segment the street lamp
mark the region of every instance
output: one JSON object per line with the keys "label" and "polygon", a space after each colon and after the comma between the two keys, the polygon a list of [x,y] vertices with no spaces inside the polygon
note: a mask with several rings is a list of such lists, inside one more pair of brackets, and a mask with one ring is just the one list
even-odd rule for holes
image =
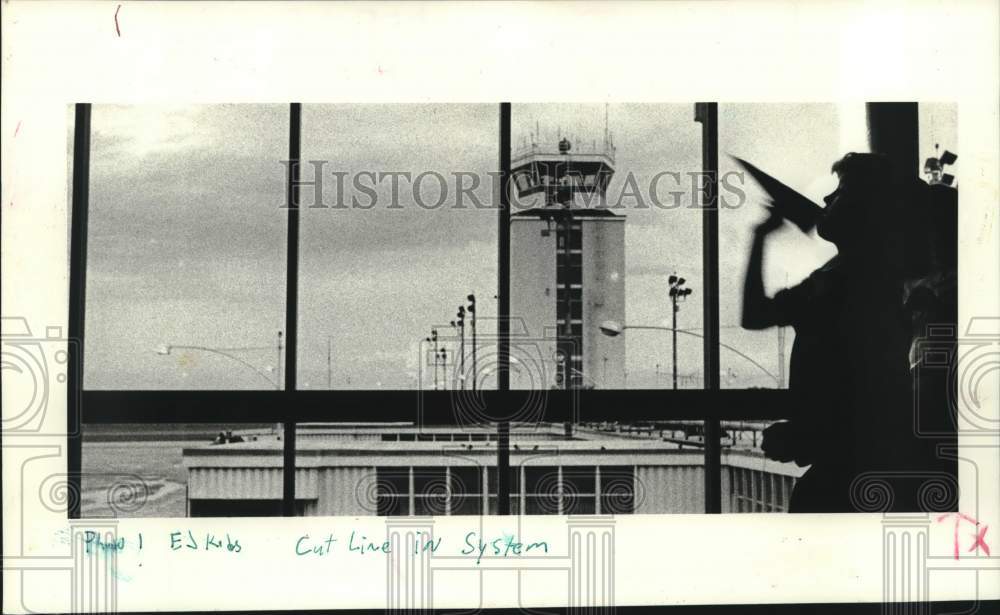
{"label": "street lamp", "polygon": [[477,323],[476,304],[476,296],[471,292],[467,297],[469,304],[466,311],[471,315],[470,320],[472,339],[472,370],[473,374],[472,383],[472,390],[475,391],[477,386],[476,382],[477,380],[476,374],[477,366],[477,338],[476,327]]}
{"label": "street lamp", "polygon": [[683,302],[692,292],[692,289],[684,287],[685,279],[672,274],[668,277],[669,295],[672,305],[672,341],[673,377],[673,390],[678,388],[677,376],[678,372],[677,359],[677,314],[679,310],[679,302]]}
{"label": "street lamp", "polygon": [[465,362],[464,358],[465,354],[465,319],[466,311],[465,306],[459,305],[455,320],[451,321],[451,325],[459,330],[460,344],[459,359],[460,363],[459,368],[460,389],[465,389]]}
{"label": "street lamp", "polygon": [[[670,331],[675,334],[679,333],[699,338],[703,338],[704,336],[692,330],[685,330],[661,326],[647,325],[623,325],[615,321],[605,321],[599,325],[600,331],[605,335],[611,337],[619,336],[629,329],[640,330]],[[719,342],[719,346],[730,351],[739,356],[759,369],[768,376],[776,381],[779,387],[781,386],[781,379],[755,360],[732,346]]]}
{"label": "street lamp", "polygon": [[[600,331],[605,335],[609,337],[616,337],[624,332],[625,327],[616,321],[609,320],[602,322],[599,326]],[[634,325],[627,328],[637,328]]]}
{"label": "street lamp", "polygon": [[438,346],[438,334],[436,329],[432,328],[431,332],[431,336],[424,338],[427,343],[433,344],[434,368],[434,390],[438,390],[438,363],[439,359]]}
{"label": "street lamp", "polygon": [[[280,390],[280,377],[277,382],[259,368],[248,362],[230,353],[237,352],[269,350],[274,350],[273,346],[254,347],[217,348],[193,345],[161,345],[153,350],[157,355],[164,356],[170,356],[174,350],[191,350],[205,352],[220,355],[241,364],[250,369],[262,378],[267,381],[269,385]],[[270,371],[275,368],[268,366],[267,370]]]}
{"label": "street lamp", "polygon": [[439,351],[439,357],[441,366],[442,376],[441,380],[442,388],[447,389],[447,381],[448,383],[447,374],[448,373],[447,366],[448,366],[447,359],[447,350],[445,347],[441,347]]}
{"label": "street lamp", "polygon": [[277,352],[276,363],[278,388],[280,389],[280,384],[282,380],[281,369],[281,365],[283,354],[283,333],[280,329],[277,333]]}

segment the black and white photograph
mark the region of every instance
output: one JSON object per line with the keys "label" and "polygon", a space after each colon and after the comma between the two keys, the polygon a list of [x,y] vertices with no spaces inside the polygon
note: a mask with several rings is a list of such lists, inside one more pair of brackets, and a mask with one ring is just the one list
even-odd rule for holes
{"label": "black and white photograph", "polygon": [[1000,6],[990,0],[563,2],[75,2],[10,0],[2,5],[1,202],[3,613],[282,612],[580,612],[968,614],[992,612],[1000,595]]}
{"label": "black and white photograph", "polygon": [[[950,511],[958,504],[955,463],[941,449],[956,445],[947,371],[935,366],[933,353],[953,352],[957,311],[957,110],[950,104],[731,104],[293,105],[77,106],[74,129],[89,142],[88,204],[86,265],[84,390],[105,391],[118,421],[82,424],[82,516],[238,516],[321,515],[644,514],[668,513]],[[309,419],[288,425],[289,399],[251,391],[307,391]],[[283,503],[284,463],[294,463],[295,503]],[[300,156],[284,158],[290,142]]]}

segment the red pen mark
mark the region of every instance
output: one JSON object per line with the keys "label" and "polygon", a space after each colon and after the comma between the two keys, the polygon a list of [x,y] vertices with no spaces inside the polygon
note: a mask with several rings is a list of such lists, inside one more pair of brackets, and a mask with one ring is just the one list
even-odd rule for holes
{"label": "red pen mark", "polygon": [[985,535],[989,525],[984,525],[980,531],[975,536],[975,542],[968,551],[971,552],[981,547],[986,555],[990,556],[990,550],[985,541]]}
{"label": "red pen mark", "polygon": [[14,133],[14,137],[16,138],[18,134],[20,126],[21,126],[21,121],[19,120],[16,126]]}
{"label": "red pen mark", "polygon": [[121,7],[120,3],[116,9],[114,19],[115,23],[115,27],[118,38],[119,37],[121,36],[119,24],[118,19],[118,13]]}
{"label": "red pen mark", "polygon": [[[948,513],[938,517],[936,521],[941,522],[954,515],[955,519],[954,532],[954,558],[959,560],[959,526],[963,520],[980,527],[980,522],[969,516],[962,513]],[[982,528],[978,530],[974,536],[974,542],[967,552],[972,552],[982,548],[983,552],[989,557],[991,551],[985,541],[985,535],[989,525],[982,525]]]}

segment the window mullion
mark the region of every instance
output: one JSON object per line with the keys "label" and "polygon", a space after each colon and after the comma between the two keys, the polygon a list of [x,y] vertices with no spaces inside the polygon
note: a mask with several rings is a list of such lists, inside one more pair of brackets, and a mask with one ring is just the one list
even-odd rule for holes
{"label": "window mullion", "polygon": [[[718,103],[695,103],[695,121],[702,123],[702,170],[704,178],[702,209],[703,217],[703,319],[704,389],[713,391],[720,389],[719,336],[719,266],[718,205]],[[721,466],[720,423],[717,418],[705,419],[705,444],[704,449],[705,513],[721,513]]]}

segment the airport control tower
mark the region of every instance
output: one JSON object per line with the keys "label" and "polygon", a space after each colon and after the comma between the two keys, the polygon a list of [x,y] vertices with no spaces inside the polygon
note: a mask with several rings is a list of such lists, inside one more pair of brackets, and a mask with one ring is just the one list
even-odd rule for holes
{"label": "airport control tower", "polygon": [[550,143],[535,143],[535,137],[512,155],[512,172],[519,207],[511,217],[511,265],[512,269],[511,314],[525,324],[529,338],[544,340],[546,359],[544,388],[625,388],[625,336],[607,337],[600,332],[600,324],[607,321],[625,322],[625,261],[624,246],[625,216],[607,209],[606,192],[614,171],[615,149],[606,127],[603,141],[580,145],[562,137]]}

